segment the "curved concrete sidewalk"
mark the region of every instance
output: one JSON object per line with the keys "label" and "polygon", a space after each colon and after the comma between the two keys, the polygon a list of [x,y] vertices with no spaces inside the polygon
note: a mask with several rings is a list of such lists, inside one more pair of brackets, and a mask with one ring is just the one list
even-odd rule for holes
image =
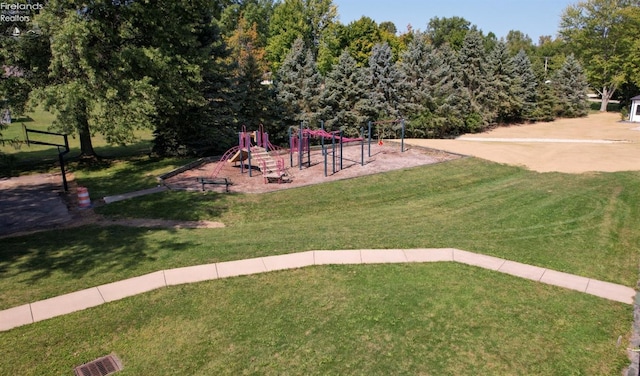
{"label": "curved concrete sidewalk", "polygon": [[0,311],[0,330],[4,331],[20,326],[67,314],[167,286],[245,275],[317,265],[344,264],[366,264],[428,262],[456,262],[492,270],[535,281],[566,288],[627,304],[634,304],[636,292],[633,288],[497,258],[456,249],[407,249],[312,251],[209,264],[165,270],[99,286],[16,307]]}

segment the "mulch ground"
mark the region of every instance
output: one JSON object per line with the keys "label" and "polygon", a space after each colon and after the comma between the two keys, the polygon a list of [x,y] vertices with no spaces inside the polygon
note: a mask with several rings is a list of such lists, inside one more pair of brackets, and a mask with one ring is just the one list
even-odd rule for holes
{"label": "mulch ground", "polygon": [[[310,164],[305,162],[301,169],[298,163],[298,153],[293,153],[293,167],[290,154],[282,155],[290,181],[281,183],[266,183],[260,171],[254,168],[250,177],[245,163],[244,173],[239,163],[224,162],[213,162],[204,164],[168,179],[163,182],[172,189],[181,190],[202,190],[202,185],[198,182],[198,178],[212,178],[218,163],[224,164],[216,177],[229,179],[233,184],[229,187],[230,192],[243,193],[256,193],[269,192],[373,174],[394,170],[432,164],[460,158],[460,155],[427,148],[423,148],[405,145],[403,153],[400,143],[392,142],[386,142],[382,145],[372,144],[370,153],[367,145],[364,146],[364,153],[360,145],[345,146],[342,151],[342,168],[340,168],[340,151],[336,150],[335,161],[332,154],[327,154],[326,173],[325,177],[325,156],[320,148],[310,151]],[[224,191],[226,187],[215,185],[205,185],[206,190]]]}

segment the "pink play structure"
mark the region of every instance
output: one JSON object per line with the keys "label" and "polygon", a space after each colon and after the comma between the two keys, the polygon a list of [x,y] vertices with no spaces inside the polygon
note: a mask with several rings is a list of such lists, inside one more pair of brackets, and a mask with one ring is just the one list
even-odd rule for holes
{"label": "pink play structure", "polygon": [[240,162],[241,172],[244,173],[246,169],[251,177],[253,172],[253,167],[259,168],[264,178],[264,183],[277,182],[281,183],[289,180],[285,165],[284,159],[281,155],[286,153],[286,150],[273,145],[269,141],[268,133],[264,132],[264,127],[260,125],[258,131],[247,132],[245,125],[239,133],[239,141],[238,145],[226,151],[223,155],[210,177],[211,180],[215,180],[217,176],[224,166],[224,162]]}
{"label": "pink play structure", "polygon": [[[321,121],[321,128],[313,130],[302,126],[302,124],[299,128],[289,127],[290,151],[290,166],[294,167],[294,160],[293,156],[296,151],[298,154],[298,165],[301,170],[304,165],[310,166],[311,162],[310,153],[310,139],[315,138],[320,139],[322,154],[324,156],[325,176],[328,176],[328,169],[329,157],[331,158],[332,166],[332,172],[335,173],[343,168],[343,146],[348,143],[360,142],[362,150],[360,164],[364,166],[364,144],[365,140],[364,131],[364,127],[361,131],[363,137],[357,138],[349,138],[343,136],[342,130],[328,132],[324,128],[324,123]],[[327,140],[331,140],[330,146],[324,143]],[[305,151],[306,153],[306,163],[305,160]]]}

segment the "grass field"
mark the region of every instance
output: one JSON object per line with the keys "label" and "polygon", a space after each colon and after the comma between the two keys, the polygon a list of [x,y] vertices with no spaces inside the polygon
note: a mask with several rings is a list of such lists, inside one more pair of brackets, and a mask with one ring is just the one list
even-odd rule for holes
{"label": "grass field", "polygon": [[454,375],[469,374],[492,375],[616,375],[628,363],[623,346],[616,346],[617,336],[626,334],[630,326],[630,307],[575,292],[461,265],[443,264],[315,267],[167,288],[0,334],[3,351],[2,374],[39,375],[71,374],[72,367],[113,352],[124,361],[123,375],[328,375]]}
{"label": "grass field", "polygon": [[[39,233],[30,236],[5,239],[0,261],[0,307],[4,308],[161,269],[317,249],[343,249],[453,247],[634,287],[637,279],[640,213],[639,173],[622,173],[583,175],[541,174],[473,159],[452,162],[261,195],[232,195],[212,193],[167,192],[109,205],[100,209],[101,213],[114,216],[222,221],[228,227],[221,229],[180,230],[156,230],[122,227],[90,227]],[[118,184],[118,174],[105,174],[90,182],[96,186]]]}
{"label": "grass field", "polygon": [[[4,357],[0,374],[69,374],[72,367],[113,351],[126,363],[122,374],[480,374],[603,375],[618,374],[627,363],[626,348],[633,318],[631,306],[462,265],[444,264],[317,267],[168,288],[1,333],[0,344]],[[100,207],[101,214],[113,216],[223,221],[227,227],[220,229],[177,230],[90,226],[3,239],[0,249],[0,309],[166,268],[318,249],[453,247],[635,287],[640,247],[640,172],[569,175],[557,173],[539,173],[471,158],[451,162],[260,195],[167,192]],[[111,162],[102,169],[78,169],[77,179],[104,195],[118,193],[124,187],[152,185],[150,177],[180,162],[135,158]]]}
{"label": "grass field", "polygon": [[[52,114],[41,109],[36,109],[23,117],[15,119],[13,123],[5,129],[0,130],[0,139],[9,140],[0,144],[0,152],[12,157],[9,159],[0,160],[0,173],[9,176],[13,176],[27,173],[40,172],[45,172],[58,169],[58,149],[54,146],[33,144],[27,145],[25,132],[23,126],[31,130],[48,131],[54,119]],[[150,130],[139,130],[134,132],[139,141],[129,145],[109,145],[100,134],[96,134],[92,139],[96,153],[107,160],[115,158],[119,159],[133,157],[150,152],[152,134]],[[80,153],[79,139],[69,135],[68,140],[71,151],[64,159],[69,162],[71,171],[81,168],[73,162]],[[34,140],[57,144],[64,144],[64,139],[59,136],[35,134],[31,134],[30,139]]]}

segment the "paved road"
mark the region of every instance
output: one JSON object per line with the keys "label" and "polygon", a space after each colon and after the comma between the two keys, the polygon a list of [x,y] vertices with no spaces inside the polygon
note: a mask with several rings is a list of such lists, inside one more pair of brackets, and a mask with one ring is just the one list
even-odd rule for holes
{"label": "paved road", "polygon": [[65,203],[61,197],[62,189],[60,175],[39,174],[0,180],[0,237],[12,233],[33,230],[63,224],[72,220],[71,216]]}

